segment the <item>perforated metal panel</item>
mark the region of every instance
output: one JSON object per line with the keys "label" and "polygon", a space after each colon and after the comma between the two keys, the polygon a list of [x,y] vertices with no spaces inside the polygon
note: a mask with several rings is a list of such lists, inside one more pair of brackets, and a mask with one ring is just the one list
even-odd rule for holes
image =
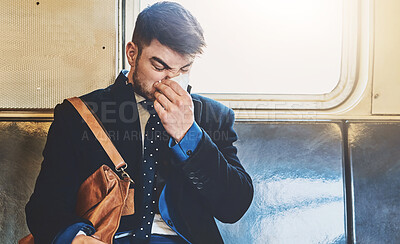
{"label": "perforated metal panel", "polygon": [[1,0],[0,5],[0,108],[7,109],[52,108],[66,97],[78,96],[96,89],[105,87],[113,81],[116,73],[116,37],[117,33],[116,20],[117,9],[115,1],[87,0],[83,1],[73,0],[40,0],[36,1],[28,0]]}

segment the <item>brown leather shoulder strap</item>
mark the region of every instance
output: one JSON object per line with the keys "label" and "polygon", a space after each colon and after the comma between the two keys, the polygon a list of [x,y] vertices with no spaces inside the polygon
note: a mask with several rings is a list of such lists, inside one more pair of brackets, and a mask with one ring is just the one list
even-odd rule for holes
{"label": "brown leather shoulder strap", "polygon": [[81,99],[77,97],[73,97],[67,99],[75,108],[87,124],[111,160],[117,169],[119,169],[122,167],[126,167],[126,164],[118,151],[113,144],[109,137],[104,130],[92,113]]}

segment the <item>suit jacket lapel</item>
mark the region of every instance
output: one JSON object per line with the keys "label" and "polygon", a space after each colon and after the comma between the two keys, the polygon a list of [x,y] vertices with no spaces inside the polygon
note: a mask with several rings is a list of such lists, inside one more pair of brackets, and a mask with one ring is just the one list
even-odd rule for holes
{"label": "suit jacket lapel", "polygon": [[195,121],[196,121],[198,125],[200,125],[202,112],[202,102],[199,100],[195,98],[192,98],[194,106],[194,113]]}

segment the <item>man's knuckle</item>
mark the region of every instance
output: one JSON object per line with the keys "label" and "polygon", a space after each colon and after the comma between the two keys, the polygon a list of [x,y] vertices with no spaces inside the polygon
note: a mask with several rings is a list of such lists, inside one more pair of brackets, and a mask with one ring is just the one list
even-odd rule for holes
{"label": "man's knuckle", "polygon": [[178,107],[182,107],[184,105],[184,101],[180,99],[179,98],[176,102],[176,104]]}
{"label": "man's knuckle", "polygon": [[179,90],[181,88],[179,84],[178,84],[176,81],[173,85],[174,90]]}
{"label": "man's knuckle", "polygon": [[177,106],[170,106],[170,111],[173,113],[175,113],[179,110]]}

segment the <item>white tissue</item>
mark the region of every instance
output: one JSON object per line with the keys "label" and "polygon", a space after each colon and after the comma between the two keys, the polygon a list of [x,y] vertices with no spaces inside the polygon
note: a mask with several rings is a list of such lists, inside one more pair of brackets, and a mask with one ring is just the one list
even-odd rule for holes
{"label": "white tissue", "polygon": [[186,91],[187,91],[187,89],[189,82],[189,74],[181,74],[177,76],[170,79],[176,82]]}

